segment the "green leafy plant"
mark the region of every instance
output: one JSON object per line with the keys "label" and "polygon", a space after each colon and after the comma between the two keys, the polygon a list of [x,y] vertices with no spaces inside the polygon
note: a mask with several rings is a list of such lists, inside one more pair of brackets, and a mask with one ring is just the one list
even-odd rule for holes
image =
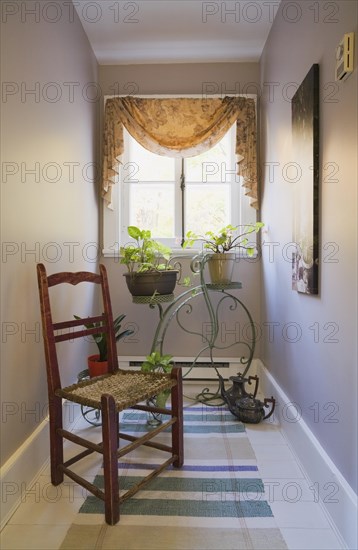
{"label": "green leafy plant", "polygon": [[253,233],[258,233],[265,224],[261,222],[257,222],[253,224],[233,226],[229,224],[216,232],[208,231],[202,235],[194,233],[193,231],[188,231],[186,235],[186,239],[183,244],[183,248],[192,247],[196,241],[202,241],[204,249],[209,250],[215,253],[226,253],[233,249],[245,249],[249,257],[254,254],[255,248],[249,245],[249,240],[248,236]]}
{"label": "green leafy plant", "polygon": [[169,354],[161,355],[159,351],[155,351],[148,355],[147,355],[145,360],[140,367],[143,372],[158,372],[167,373],[171,371],[174,365],[173,356]]}
{"label": "green leafy plant", "polygon": [[[161,355],[159,351],[155,351],[148,355],[147,354],[145,361],[142,363],[141,368],[142,372],[153,372],[170,373],[174,365],[173,359],[173,355],[167,354]],[[165,407],[165,404],[170,394],[170,390],[164,390],[155,396],[155,402],[156,406],[163,408]]]}
{"label": "green leafy plant", "polygon": [[[91,335],[98,348],[99,354],[99,362],[107,361],[108,357],[107,333],[99,333],[97,334]],[[126,315],[122,314],[114,319],[114,329],[116,342],[125,337],[133,334],[134,331],[131,329],[127,329],[121,332],[120,331],[122,322]],[[88,329],[102,326],[100,322],[96,323],[85,323],[84,321],[83,325]],[[80,320],[82,318],[74,314],[74,318]]]}
{"label": "green leafy plant", "polygon": [[169,260],[171,253],[171,249],[159,242],[154,240],[151,235],[151,231],[134,226],[127,227],[128,234],[136,243],[130,243],[120,248],[121,259],[119,263],[124,264],[128,267],[129,272],[142,272],[164,270],[170,269]]}

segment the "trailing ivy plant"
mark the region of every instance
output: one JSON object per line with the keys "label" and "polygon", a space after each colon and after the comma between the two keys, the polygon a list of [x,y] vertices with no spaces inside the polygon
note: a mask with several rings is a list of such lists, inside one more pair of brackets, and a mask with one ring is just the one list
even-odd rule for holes
{"label": "trailing ivy plant", "polygon": [[[141,368],[142,372],[151,372],[170,373],[174,365],[173,359],[173,355],[167,354],[161,355],[159,351],[155,351],[148,355],[147,354],[145,361],[142,363]],[[164,408],[165,404],[171,392],[170,390],[164,390],[155,396],[155,402],[157,407]]]}
{"label": "trailing ivy plant", "polygon": [[164,270],[172,269],[168,262],[171,255],[171,249],[163,244],[153,239],[150,230],[141,229],[136,226],[129,226],[127,229],[128,234],[136,243],[130,243],[120,248],[121,259],[119,263],[127,265],[129,272],[140,272]]}

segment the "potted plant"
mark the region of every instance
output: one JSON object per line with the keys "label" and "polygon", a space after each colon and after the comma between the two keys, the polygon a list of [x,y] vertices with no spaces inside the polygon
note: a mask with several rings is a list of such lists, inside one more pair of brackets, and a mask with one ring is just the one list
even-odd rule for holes
{"label": "potted plant", "polygon": [[128,235],[136,242],[127,244],[119,249],[121,257],[120,263],[127,266],[128,272],[124,274],[129,291],[134,296],[151,296],[155,294],[165,295],[172,294],[176,283],[178,270],[172,268],[169,262],[171,252],[170,248],[157,241],[152,238],[150,230],[142,229],[135,226],[127,227]]}
{"label": "potted plant", "polygon": [[251,224],[234,226],[230,224],[224,227],[216,232],[208,231],[202,235],[189,231],[186,233],[186,239],[183,244],[183,248],[193,245],[196,241],[202,241],[204,249],[213,253],[208,256],[207,260],[211,282],[215,284],[226,284],[230,283],[235,259],[235,254],[231,251],[240,249],[245,250],[248,256],[253,256],[255,249],[249,241],[249,235],[253,233],[258,233],[264,225],[261,221]]}
{"label": "potted plant", "polygon": [[[92,337],[98,348],[99,353],[88,357],[88,369],[90,377],[99,376],[108,372],[108,358],[107,335],[104,333],[93,334]],[[121,324],[126,315],[122,314],[114,319],[114,327],[116,342],[125,337],[133,334],[133,329],[128,329],[120,332]],[[87,328],[94,328],[102,325],[99,321],[98,323],[83,324]],[[81,319],[81,317],[74,315],[75,319]]]}
{"label": "potted plant", "polygon": [[[148,355],[141,366],[142,372],[154,372],[167,373],[171,372],[174,364],[172,355],[168,354],[161,355],[157,350]],[[170,395],[170,390],[165,390],[147,401],[148,406],[151,404],[160,408],[165,408],[167,400]],[[153,426],[158,425],[162,422],[161,414],[159,413],[151,412],[148,419],[148,424]]]}

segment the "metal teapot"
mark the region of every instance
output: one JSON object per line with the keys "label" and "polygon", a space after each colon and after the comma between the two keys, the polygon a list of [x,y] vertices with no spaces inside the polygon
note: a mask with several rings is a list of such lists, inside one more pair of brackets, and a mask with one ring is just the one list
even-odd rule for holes
{"label": "metal teapot", "polygon": [[[234,384],[227,390],[225,390],[225,385],[223,377],[219,373],[219,382],[221,394],[224,400],[230,405],[230,404],[234,405],[237,400],[243,397],[248,397],[255,398],[258,390],[259,379],[256,375],[246,378],[242,375],[239,372],[237,376],[233,376],[229,378]],[[248,393],[245,388],[245,385],[247,382],[250,386],[254,380],[255,386],[252,393]]]}
{"label": "metal teapot", "polygon": [[[275,400],[273,397],[264,399],[264,402],[250,397],[244,397],[239,399],[235,402],[234,411],[232,409],[233,414],[239,418],[242,422],[249,423],[257,423],[268,418],[273,414],[275,406]],[[270,402],[272,405],[271,410],[266,414],[265,408],[269,406]]]}
{"label": "metal teapot", "polygon": [[[264,403],[255,398],[258,390],[259,379],[256,375],[246,378],[238,372],[238,375],[229,378],[234,384],[227,390],[225,390],[224,380],[220,374],[219,376],[219,380],[221,395],[228,406],[231,413],[243,422],[252,423],[258,423],[262,420],[269,418],[273,414],[275,406],[275,401],[273,397],[269,398],[265,398]],[[254,380],[255,385],[252,393],[248,393],[244,387],[247,382],[250,386]],[[268,403],[272,403],[272,407],[270,412],[266,415],[264,408],[268,407]]]}

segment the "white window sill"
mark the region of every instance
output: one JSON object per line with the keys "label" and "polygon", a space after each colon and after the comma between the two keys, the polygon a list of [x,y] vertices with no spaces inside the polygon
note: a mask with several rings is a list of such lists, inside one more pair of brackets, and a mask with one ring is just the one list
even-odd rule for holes
{"label": "white window sill", "polygon": [[[183,257],[192,258],[200,253],[201,251],[197,249],[191,249],[173,248],[172,251],[172,257]],[[119,249],[118,251],[114,251],[110,249],[103,249],[102,252],[103,257],[111,257],[120,258]]]}
{"label": "white window sill", "polygon": [[[191,249],[173,248],[171,257],[175,258],[179,257],[184,258],[191,259],[200,254],[202,251],[198,249]],[[119,251],[115,251],[108,249],[102,249],[102,256],[106,258],[115,258],[119,259],[121,257]],[[249,256],[244,252],[234,252],[239,258],[243,258],[251,260],[257,259],[259,255],[256,252],[253,256]]]}

